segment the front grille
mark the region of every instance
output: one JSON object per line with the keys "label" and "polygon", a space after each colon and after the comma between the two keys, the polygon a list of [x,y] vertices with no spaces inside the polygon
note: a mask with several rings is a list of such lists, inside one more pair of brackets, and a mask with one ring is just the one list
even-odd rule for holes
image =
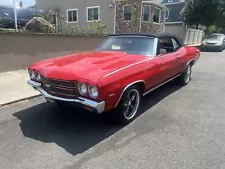
{"label": "front grille", "polygon": [[66,81],[53,79],[49,79],[44,77],[42,77],[42,88],[48,93],[54,96],[66,98],[72,99],[77,98],[77,94],[76,89],[75,82],[71,81]]}
{"label": "front grille", "polygon": [[205,44],[216,45],[216,43],[212,43],[208,42]]}
{"label": "front grille", "polygon": [[76,88],[76,85],[74,81],[68,81],[53,79],[49,79],[45,77],[42,76],[42,81],[47,84],[50,85],[61,87],[68,88]]}

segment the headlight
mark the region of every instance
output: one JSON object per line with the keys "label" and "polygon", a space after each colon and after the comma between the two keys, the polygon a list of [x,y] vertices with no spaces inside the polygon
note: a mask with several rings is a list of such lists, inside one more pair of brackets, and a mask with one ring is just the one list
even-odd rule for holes
{"label": "headlight", "polygon": [[89,86],[88,89],[89,95],[93,98],[97,98],[98,96],[98,91],[97,87],[93,86]]}
{"label": "headlight", "polygon": [[86,84],[82,83],[78,83],[78,89],[80,94],[85,95],[87,94],[87,88]]}
{"label": "headlight", "polygon": [[216,44],[221,45],[223,44],[223,42],[219,42]]}
{"label": "headlight", "polygon": [[38,81],[41,81],[41,76],[38,72],[37,75],[37,77],[36,77]]}
{"label": "headlight", "polygon": [[40,81],[41,80],[41,76],[37,71],[29,69],[28,71],[31,79],[34,80]]}
{"label": "headlight", "polygon": [[31,79],[35,79],[36,77],[35,72],[34,71],[30,69],[29,72],[30,77]]}

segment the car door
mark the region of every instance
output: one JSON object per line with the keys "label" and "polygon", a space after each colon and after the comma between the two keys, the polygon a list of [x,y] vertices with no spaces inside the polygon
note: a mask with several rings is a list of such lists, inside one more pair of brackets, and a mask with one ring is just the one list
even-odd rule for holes
{"label": "car door", "polygon": [[180,44],[178,40],[177,42],[177,39],[172,38],[173,45],[174,49],[174,54],[176,55],[177,59],[177,65],[178,63],[177,67],[178,65],[177,69],[176,74],[178,74],[182,72],[184,67],[185,67],[185,62],[182,62],[182,58],[186,58],[184,57],[188,55],[187,54],[186,52],[181,52],[182,48],[181,44]]}
{"label": "car door", "polygon": [[[162,82],[167,80],[175,76],[179,73],[180,69],[180,58],[178,48],[179,50],[179,46],[173,46],[176,45],[173,38],[159,38],[158,41],[157,52],[158,50],[158,57],[160,64],[161,80]],[[165,49],[166,51],[166,53],[164,54],[160,54],[160,49]]]}

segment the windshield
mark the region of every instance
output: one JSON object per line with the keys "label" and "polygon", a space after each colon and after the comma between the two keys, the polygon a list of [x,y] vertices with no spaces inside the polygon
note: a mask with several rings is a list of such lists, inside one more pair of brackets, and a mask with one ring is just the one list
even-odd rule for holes
{"label": "windshield", "polygon": [[100,46],[97,50],[98,51],[121,51],[125,52],[129,54],[137,54],[149,56],[147,55],[153,55],[154,51],[153,50],[154,42],[154,38],[150,37],[136,36],[109,36]]}
{"label": "windshield", "polygon": [[210,34],[209,37],[208,35],[206,39],[220,39],[224,36],[220,34]]}

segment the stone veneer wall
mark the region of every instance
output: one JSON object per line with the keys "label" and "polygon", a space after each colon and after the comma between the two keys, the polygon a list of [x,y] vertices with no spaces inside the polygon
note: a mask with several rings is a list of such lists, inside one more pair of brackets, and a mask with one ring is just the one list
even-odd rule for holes
{"label": "stone veneer wall", "polygon": [[[124,33],[139,32],[140,15],[141,11],[140,10],[141,0],[125,0],[123,1],[116,1],[116,23],[115,28],[116,33]],[[131,4],[132,6],[132,14],[131,21],[125,22],[123,20],[123,7],[124,5],[128,5]]]}
{"label": "stone veneer wall", "polygon": [[[141,12],[142,0],[119,0],[117,1],[116,2],[116,19],[115,32],[118,33],[124,33],[139,32],[140,26],[140,18]],[[150,19],[149,23],[145,22],[142,22],[141,25],[141,32],[160,32],[160,24],[156,24],[151,21],[153,21],[154,7],[156,7],[152,4],[147,3],[143,3],[143,5],[149,5],[151,6],[150,15]],[[123,6],[126,5],[130,5],[128,4],[132,4],[132,18],[130,22],[124,22],[123,19]]]}

